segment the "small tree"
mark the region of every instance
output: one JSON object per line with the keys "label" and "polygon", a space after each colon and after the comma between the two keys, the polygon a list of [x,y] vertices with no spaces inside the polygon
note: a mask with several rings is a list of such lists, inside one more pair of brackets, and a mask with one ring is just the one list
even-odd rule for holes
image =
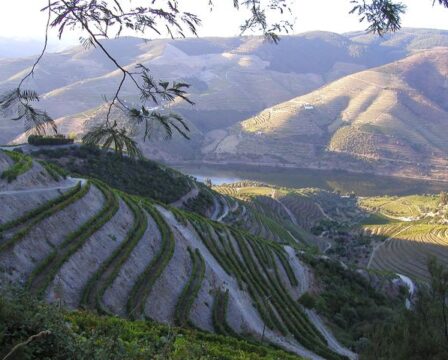
{"label": "small tree", "polygon": [[447,205],[448,201],[448,196],[446,192],[445,191],[441,191],[439,197],[441,206],[442,205]]}

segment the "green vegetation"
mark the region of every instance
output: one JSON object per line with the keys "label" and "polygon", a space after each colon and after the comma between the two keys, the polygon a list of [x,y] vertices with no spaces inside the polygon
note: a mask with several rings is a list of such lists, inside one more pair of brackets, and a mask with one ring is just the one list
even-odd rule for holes
{"label": "green vegetation", "polygon": [[435,195],[412,195],[408,196],[392,196],[372,197],[362,198],[359,202],[360,206],[371,211],[377,212],[390,217],[403,217],[416,218],[426,213],[436,211],[441,201],[439,196]]}
{"label": "green vegetation", "polygon": [[381,239],[388,238],[388,240],[377,248],[371,262],[370,267],[373,269],[395,272],[406,275],[412,278],[426,282],[430,281],[430,275],[427,269],[427,261],[432,256],[436,257],[440,262],[446,266],[448,265],[448,226],[421,222],[398,222],[387,225],[370,225],[364,227],[375,237]]}
{"label": "green vegetation", "polygon": [[331,321],[334,333],[339,340],[347,346],[354,348],[358,353],[362,348],[366,335],[378,324],[384,323],[392,316],[395,310],[403,308],[404,298],[394,300],[390,299],[376,291],[370,286],[368,280],[355,271],[343,268],[337,261],[320,259],[305,255],[304,259],[312,268],[320,289],[317,294],[304,294],[299,300],[303,305],[314,309]]}
{"label": "green vegetation", "polygon": [[14,235],[0,243],[0,251],[3,251],[12,246],[24,238],[33,228],[35,226],[45,219],[55,214],[85,196],[88,192],[90,188],[90,183],[88,183],[84,186],[82,186],[80,181],[74,188],[54,199],[50,200],[37,208],[33,209],[16,219],[0,225],[0,233],[14,228],[23,225]]}
{"label": "green vegetation", "polygon": [[54,180],[57,181],[61,180],[61,178],[65,179],[68,175],[68,172],[63,169],[60,167],[48,162],[44,161],[38,161],[45,169]]}
{"label": "green vegetation", "polygon": [[67,235],[61,244],[57,245],[53,251],[42,261],[35,267],[27,282],[27,287],[31,292],[39,297],[41,297],[63,264],[79,249],[84,245],[88,238],[101,228],[104,225],[115,215],[119,208],[119,204],[118,199],[114,192],[106,186],[98,181],[92,180],[93,184],[100,189],[105,199],[101,210],[77,229]]}
{"label": "green vegetation", "polygon": [[409,310],[403,308],[390,314],[385,322],[376,322],[367,334],[362,348],[361,359],[365,360],[388,359],[396,359],[400,360],[411,359],[448,359],[448,350],[447,346],[448,338],[447,306],[448,286],[448,267],[440,265],[433,257],[427,264],[430,277],[429,286],[420,287],[418,292],[413,301],[413,308]]}
{"label": "green vegetation", "polygon": [[74,146],[66,148],[62,148],[55,150],[41,150],[35,153],[36,157],[46,160],[59,166],[72,173],[99,179],[112,187],[129,194],[142,196],[157,200],[166,203],[170,203],[175,201],[190,191],[192,180],[180,173],[155,162],[145,159],[136,160],[123,156],[119,156],[115,154],[95,148],[83,146]]}
{"label": "green vegetation", "polygon": [[[189,220],[208,249],[228,274],[235,276],[240,287],[244,287],[250,295],[255,306],[268,328],[277,330],[284,335],[292,334],[297,341],[316,353],[328,359],[339,359],[344,358],[329,350],[320,332],[313,326],[296,301],[293,300],[284,286],[274,262],[274,258],[277,252],[284,252],[283,248],[277,244],[246,234],[242,231],[234,229],[227,229],[221,225],[210,221],[206,221],[195,214],[187,214]],[[289,280],[294,282],[293,277]]]}
{"label": "green vegetation", "polygon": [[128,316],[132,319],[141,319],[144,315],[145,302],[151,291],[157,279],[159,278],[173,256],[175,247],[175,242],[173,234],[170,228],[163,218],[152,204],[147,201],[142,204],[157,224],[157,225],[161,235],[161,247],[158,253],[153,258],[134,284],[128,299],[127,306],[127,310]]}
{"label": "green vegetation", "polygon": [[63,134],[59,134],[52,136],[30,135],[28,138],[28,143],[31,145],[37,146],[50,145],[48,146],[54,145],[63,145],[72,144],[74,143],[74,139],[70,138],[66,138]]}
{"label": "green vegetation", "polygon": [[192,262],[192,271],[190,277],[181,294],[177,302],[174,317],[175,324],[178,326],[185,326],[189,321],[189,315],[191,308],[198,293],[201,287],[202,283],[205,273],[205,263],[203,258],[198,249],[192,251],[189,247],[188,249]]}
{"label": "green vegetation", "polygon": [[67,312],[32,299],[29,294],[17,293],[16,295],[0,295],[0,358],[4,357],[15,346],[26,341],[29,337],[45,331],[50,332],[38,339],[18,348],[11,359],[30,360],[46,359],[63,360],[69,359],[78,360],[131,360],[156,359],[188,360],[205,359],[216,360],[220,359],[269,360],[298,360],[300,357],[259,344],[255,344],[233,338],[201,332],[194,329],[181,329],[146,321],[128,321],[114,317],[98,316],[88,312]]}
{"label": "green vegetation", "polygon": [[240,336],[231,328],[227,322],[227,312],[229,297],[229,291],[227,290],[225,291],[217,291],[214,302],[212,312],[213,320],[213,324],[215,331],[219,334],[227,336],[231,336],[237,338]]}
{"label": "green vegetation", "polygon": [[185,205],[186,209],[190,211],[195,212],[203,216],[206,216],[208,212],[212,207],[214,203],[213,198],[214,195],[209,192],[211,191],[204,186],[199,185],[199,191],[198,196],[193,198],[189,199]]}
{"label": "green vegetation", "polygon": [[129,257],[131,253],[146,231],[148,223],[146,214],[140,206],[131,198],[122,193],[122,198],[131,210],[134,218],[134,221],[124,240],[121,244],[106,261],[102,263],[100,267],[89,280],[83,291],[81,299],[81,306],[92,309],[95,308],[99,311],[106,312],[102,304],[102,299],[106,290],[112,283],[118,274],[121,267]]}
{"label": "green vegetation", "polygon": [[16,179],[19,176],[25,173],[32,168],[32,158],[19,152],[13,151],[4,151],[4,153],[8,155],[14,162],[14,164],[2,173],[1,176],[2,179],[6,179],[9,183]]}

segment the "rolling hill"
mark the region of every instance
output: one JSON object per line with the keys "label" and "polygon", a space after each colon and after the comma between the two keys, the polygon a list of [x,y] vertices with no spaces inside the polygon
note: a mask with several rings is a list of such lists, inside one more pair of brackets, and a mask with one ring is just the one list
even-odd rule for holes
{"label": "rolling hill", "polygon": [[[325,32],[315,32],[283,37],[278,46],[267,44],[258,37],[185,39],[144,41],[136,38],[123,38],[105,41],[104,45],[121,63],[131,67],[138,63],[148,65],[159,78],[183,80],[192,84],[191,97],[197,104],[177,103],[171,108],[183,115],[192,130],[190,142],[177,135],[169,143],[155,136],[151,142],[140,143],[146,156],[168,162],[196,161],[262,163],[319,168],[337,168],[390,175],[401,174],[424,178],[444,178],[444,128],[446,83],[443,60],[443,46],[448,46],[448,32],[438,30],[404,29],[398,33],[379,38],[361,33],[337,34]],[[103,95],[107,96],[117,83],[119,74],[98,50],[77,47],[58,53],[47,54],[29,85],[42,93],[41,106],[57,119],[61,132],[81,135],[91,126],[105,118]],[[12,88],[31,64],[32,58],[0,59],[0,90]],[[0,121],[0,143],[25,141],[22,124],[2,117]],[[136,90],[126,83],[123,94],[129,102],[137,101]],[[313,106],[308,110],[300,109],[305,103]]]}
{"label": "rolling hill", "polygon": [[404,59],[376,68],[349,75],[315,91],[269,108],[229,129],[208,155],[208,159],[219,161],[228,160],[262,163],[282,163],[287,166],[346,169],[346,170],[425,178],[448,179],[446,158],[448,150],[445,140],[448,134],[448,117],[446,101],[448,97],[448,68],[446,60],[448,48],[437,48],[418,52]]}

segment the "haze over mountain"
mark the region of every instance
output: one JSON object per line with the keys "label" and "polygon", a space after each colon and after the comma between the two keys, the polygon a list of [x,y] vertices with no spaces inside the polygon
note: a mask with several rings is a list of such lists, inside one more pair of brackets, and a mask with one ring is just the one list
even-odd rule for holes
{"label": "haze over mountain", "polygon": [[[386,113],[393,118],[387,130],[399,127],[402,136],[416,131],[408,118],[407,123],[396,124],[400,115],[390,115],[387,99],[397,107],[412,107],[412,124],[421,122],[419,117],[437,94],[443,98],[444,93],[422,83],[422,75],[430,66],[443,67],[443,56],[440,55],[439,65],[431,63],[431,55],[419,55],[404,62],[395,62],[426,49],[448,46],[448,32],[440,30],[405,29],[400,32],[380,38],[362,33],[339,34],[324,32],[315,32],[283,37],[278,45],[266,44],[260,37],[186,39],[180,40],[155,40],[147,42],[134,38],[124,38],[106,41],[104,46],[126,66],[142,63],[148,66],[157,78],[191,82],[191,98],[197,103],[193,107],[185,103],[176,103],[172,109],[183,114],[192,129],[192,141],[176,138],[172,142],[155,141],[142,144],[144,152],[152,157],[172,161],[206,160],[211,161],[234,161],[237,154],[239,162],[284,162],[292,166],[328,167],[328,155],[333,160],[332,154],[350,154],[347,165],[337,167],[352,169],[361,166],[362,171],[390,173],[389,167],[382,169],[363,160],[352,158],[352,153],[370,158],[385,157],[386,151],[399,151],[401,155],[391,156],[407,162],[411,144],[408,139],[388,150],[376,148],[397,139],[368,140],[373,148],[361,150],[353,143],[355,136],[341,140],[350,128],[359,131],[360,124],[378,125],[376,120],[366,120],[374,103],[382,103],[380,113]],[[104,117],[103,95],[110,96],[118,82],[120,74],[109,61],[96,50],[76,47],[66,51],[47,55],[29,85],[42,93],[42,106],[57,118],[62,132],[82,133],[85,129]],[[32,62],[33,58],[0,60],[0,89],[11,89]],[[21,124],[2,120],[0,142],[16,141],[23,130]],[[282,117],[281,121],[274,116],[263,126],[254,125],[259,119],[272,112],[270,108],[279,109],[278,104],[282,107],[295,107],[294,113]],[[444,134],[437,129],[443,122],[445,110],[432,110],[432,133]],[[277,134],[287,123],[294,127],[297,137],[295,141],[290,133],[287,141]],[[134,88],[126,83],[123,94],[127,101],[132,102],[138,99]],[[427,147],[430,154],[437,147],[436,159],[442,158],[445,150],[435,142]],[[443,89],[444,73],[434,69],[432,74]],[[314,110],[305,112],[298,109],[305,103],[314,103]],[[390,63],[394,63],[387,68],[370,72],[363,71]],[[306,122],[318,127],[310,133],[302,126]],[[328,99],[316,100],[326,91],[332,92]],[[281,147],[295,150],[287,156]],[[351,110],[356,102],[362,103],[357,110]],[[432,175],[413,171],[418,176]],[[300,136],[309,137],[304,144]],[[292,104],[281,104],[295,98]],[[323,108],[331,108],[328,113],[323,113]],[[414,144],[426,144],[422,139]],[[251,148],[254,140],[258,147]],[[271,129],[268,135],[264,126]],[[352,95],[346,93],[354,88]],[[364,120],[357,119],[363,114]],[[338,119],[345,122],[333,122]]]}
{"label": "haze over mountain", "polygon": [[215,148],[214,153],[217,159],[235,159],[272,163],[280,162],[297,166],[347,169],[354,171],[372,171],[387,174],[446,178],[448,148],[446,144],[448,114],[446,100],[448,96],[448,79],[447,48],[440,48],[421,52],[399,61],[380,67],[347,76],[305,96],[301,96],[267,109],[255,116],[232,127]]}

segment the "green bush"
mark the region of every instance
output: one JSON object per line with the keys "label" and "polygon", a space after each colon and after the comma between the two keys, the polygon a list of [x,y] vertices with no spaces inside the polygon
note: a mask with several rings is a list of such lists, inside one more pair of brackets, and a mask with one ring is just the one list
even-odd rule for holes
{"label": "green bush", "polygon": [[36,157],[58,165],[69,172],[83,176],[97,178],[114,188],[122,191],[128,194],[142,196],[166,203],[172,203],[180,198],[191,190],[191,180],[186,176],[172,169],[166,167],[156,162],[145,159],[137,160],[132,159],[125,156],[119,156],[113,153],[102,151],[96,148],[81,146],[73,146],[55,150],[49,149],[43,149],[35,153]]}
{"label": "green bush", "polygon": [[206,333],[192,329],[181,329],[146,321],[129,321],[115,317],[99,316],[83,311],[68,312],[35,300],[26,293],[17,292],[0,295],[0,358],[4,358],[13,347],[42,331],[51,331],[49,334],[18,348],[10,360],[39,360],[43,359],[62,360],[144,360],[151,359],[158,360],[167,359],[178,360],[195,359],[226,360],[234,359],[251,360],[300,360],[301,358],[292,354],[263,345],[213,334]]}
{"label": "green bush", "polygon": [[299,303],[303,305],[305,307],[309,309],[313,309],[314,308],[316,304],[316,300],[314,296],[307,292],[305,292],[299,299]]}
{"label": "green bush", "polygon": [[62,145],[73,144],[75,139],[67,138],[63,135],[48,136],[34,135],[30,135],[28,138],[28,143],[31,145],[38,146],[51,145],[49,146],[56,145]]}

